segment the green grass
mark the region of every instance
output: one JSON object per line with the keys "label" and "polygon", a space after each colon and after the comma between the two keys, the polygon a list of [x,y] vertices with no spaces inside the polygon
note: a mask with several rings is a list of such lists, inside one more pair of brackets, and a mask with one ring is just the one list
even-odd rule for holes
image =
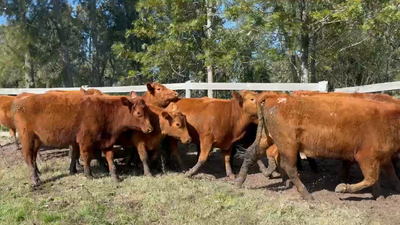
{"label": "green grass", "polygon": [[2,125],[0,125],[0,131],[9,131],[9,128],[5,127]]}
{"label": "green grass", "polygon": [[283,195],[268,196],[264,190],[253,190],[237,189],[233,185],[220,181],[207,181],[187,178],[180,174],[167,174],[154,177],[132,176],[127,176],[123,182],[117,184],[109,177],[87,180],[82,175],[68,176],[68,158],[52,159],[40,164],[39,168],[42,172],[41,178],[44,183],[41,190],[33,192],[29,187],[27,168],[23,162],[10,164],[7,158],[1,157],[0,161],[1,165],[9,165],[0,167],[0,224],[151,224],[298,224],[366,224],[365,215],[354,208],[338,207],[322,202],[312,202],[289,200]]}

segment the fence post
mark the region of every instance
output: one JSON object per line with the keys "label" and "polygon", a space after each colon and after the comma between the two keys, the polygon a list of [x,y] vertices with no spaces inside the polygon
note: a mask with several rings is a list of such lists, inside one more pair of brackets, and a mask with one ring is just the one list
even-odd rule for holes
{"label": "fence post", "polygon": [[319,91],[322,92],[328,92],[328,81],[321,81],[317,84],[319,84]]}
{"label": "fence post", "polygon": [[191,81],[187,81],[186,83],[185,94],[186,99],[187,98],[191,98]]}

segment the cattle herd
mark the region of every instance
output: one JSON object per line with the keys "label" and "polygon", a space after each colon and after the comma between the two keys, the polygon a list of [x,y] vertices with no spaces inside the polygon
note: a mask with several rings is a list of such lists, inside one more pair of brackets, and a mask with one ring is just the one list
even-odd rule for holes
{"label": "cattle herd", "polygon": [[[379,178],[381,168],[385,171],[393,184],[396,191],[400,192],[400,182],[396,172],[400,146],[400,101],[388,95],[380,94],[370,94],[324,93],[308,91],[299,91],[288,94],[272,92],[258,93],[251,91],[232,92],[232,99],[227,100],[208,98],[180,98],[177,92],[173,91],[158,83],[147,83],[147,91],[142,97],[133,92],[128,96],[117,96],[107,95],[95,89],[75,91],[49,91],[44,94],[23,93],[17,96],[0,96],[0,123],[10,129],[10,133],[19,147],[18,141],[15,134],[18,133],[23,155],[28,166],[32,187],[37,187],[41,185],[36,159],[41,145],[60,147],[70,146],[71,151],[70,174],[75,174],[82,159],[85,178],[92,178],[90,163],[93,157],[110,172],[112,178],[119,181],[114,161],[114,145],[121,145],[130,154],[127,164],[131,162],[134,155],[138,154],[143,166],[144,175],[151,175],[148,160],[154,161],[157,157],[161,141],[168,156],[174,155],[181,169],[187,171],[178,149],[178,141],[184,144],[193,143],[198,146],[198,161],[186,174],[193,177],[206,162],[212,147],[221,149],[227,176],[231,179],[235,178],[231,165],[236,144],[250,137],[250,142],[244,156],[244,160],[236,181],[236,186],[241,187],[245,180],[250,166],[256,162],[265,177],[281,176],[286,185],[293,183],[303,198],[309,200],[313,198],[299,178],[297,171],[299,165],[299,152],[305,154],[313,171],[318,171],[314,158],[329,158],[343,160],[343,166],[339,175],[344,182],[351,164],[357,161],[365,180],[355,184],[340,183],[335,191],[341,193],[354,193],[371,186],[373,198],[381,198]],[[259,158],[265,154],[268,158],[268,168]]]}

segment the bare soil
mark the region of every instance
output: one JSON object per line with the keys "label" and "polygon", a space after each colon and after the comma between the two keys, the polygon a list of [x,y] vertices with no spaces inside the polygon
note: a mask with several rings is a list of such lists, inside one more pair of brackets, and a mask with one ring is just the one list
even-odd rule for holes
{"label": "bare soil", "polygon": [[[336,185],[340,184],[339,177],[339,171],[341,167],[341,161],[329,160],[317,160],[319,168],[319,174],[312,173],[306,160],[302,160],[304,170],[299,172],[302,181],[317,201],[323,202],[335,206],[344,206],[357,209],[361,212],[365,213],[369,216],[371,221],[378,221],[382,224],[399,224],[400,218],[400,212],[399,208],[400,194],[394,191],[390,182],[383,171],[381,173],[380,182],[385,199],[378,201],[372,200],[371,189],[368,189],[360,193],[348,194],[339,194],[334,192]],[[267,196],[281,195],[286,197],[288,201],[303,201],[300,196],[295,187],[286,188],[280,178],[272,179],[265,178],[260,172],[257,165],[253,165],[243,187],[250,190],[255,189],[264,190]],[[214,150],[211,154],[198,175],[194,176],[194,179],[204,179],[212,182],[216,180],[222,180],[226,182],[232,183],[233,181],[227,178],[225,172],[225,168],[222,156],[219,150]],[[4,140],[3,138],[0,142],[0,157],[9,159],[6,165],[1,165],[8,167],[18,164],[22,166],[26,166],[20,151],[16,149],[15,145],[10,144],[10,139]],[[180,147],[182,156],[188,168],[194,166],[197,160],[196,147],[193,145]],[[47,160],[56,157],[63,157],[68,161],[68,149],[54,150],[41,150],[38,164],[40,170],[40,164]],[[357,183],[363,179],[362,173],[357,165],[353,165],[350,171],[349,183]],[[126,173],[124,165],[122,164],[123,160],[118,160],[118,171],[125,171],[122,177],[131,175],[132,174],[139,175],[143,174],[140,165],[133,171]],[[243,160],[236,157],[233,166],[233,172],[238,173]],[[162,167],[152,171],[153,173],[161,173]],[[94,169],[94,173],[99,172],[99,170]],[[266,157],[263,161],[267,165]]]}

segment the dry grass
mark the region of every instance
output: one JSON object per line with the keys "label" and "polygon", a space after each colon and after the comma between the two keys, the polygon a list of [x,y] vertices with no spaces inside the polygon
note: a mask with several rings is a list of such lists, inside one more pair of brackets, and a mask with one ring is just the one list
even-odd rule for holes
{"label": "dry grass", "polygon": [[39,168],[42,172],[41,178],[44,183],[41,190],[33,192],[29,189],[27,169],[25,164],[19,159],[17,163],[10,163],[11,158],[1,157],[0,162],[2,166],[0,170],[0,224],[169,224],[366,224],[365,215],[354,208],[340,207],[333,206],[327,203],[298,201],[289,200],[283,195],[267,196],[264,190],[240,190],[230,184],[220,181],[209,181],[189,179],[180,174],[167,174],[154,177],[132,176],[124,176],[124,181],[119,184],[114,183],[109,177],[87,180],[80,174],[73,176],[68,176],[68,157],[54,158],[40,164]]}

